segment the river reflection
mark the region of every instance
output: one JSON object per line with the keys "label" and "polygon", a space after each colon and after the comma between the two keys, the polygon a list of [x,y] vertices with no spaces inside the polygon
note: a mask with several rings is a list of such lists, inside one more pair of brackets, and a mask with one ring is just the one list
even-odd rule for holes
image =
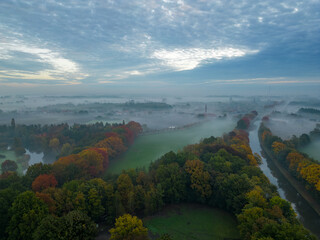
{"label": "river reflection", "polygon": [[[320,239],[320,217],[309,205],[291,185],[284,177],[271,161],[269,161],[262,156],[262,163],[260,167],[264,174],[269,178],[270,182],[276,186],[281,197],[289,201],[292,205],[298,216],[298,218],[304,226],[312,232]],[[250,144],[252,151],[261,154],[262,150],[260,146],[258,135],[258,129],[262,120],[258,120],[253,124],[252,129],[249,133]]]}

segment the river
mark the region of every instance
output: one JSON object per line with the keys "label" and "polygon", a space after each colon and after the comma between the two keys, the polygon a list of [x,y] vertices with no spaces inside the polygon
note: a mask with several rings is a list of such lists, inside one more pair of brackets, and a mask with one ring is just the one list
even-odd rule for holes
{"label": "river", "polygon": [[299,220],[302,224],[312,232],[320,239],[320,217],[309,205],[301,196],[295,189],[285,178],[272,162],[263,157],[261,153],[262,151],[259,140],[258,135],[258,129],[261,123],[261,119],[255,121],[249,133],[250,146],[252,149],[252,151],[260,154],[262,158],[262,163],[260,167],[264,174],[269,178],[270,182],[276,186],[281,197],[289,201],[296,212]]}

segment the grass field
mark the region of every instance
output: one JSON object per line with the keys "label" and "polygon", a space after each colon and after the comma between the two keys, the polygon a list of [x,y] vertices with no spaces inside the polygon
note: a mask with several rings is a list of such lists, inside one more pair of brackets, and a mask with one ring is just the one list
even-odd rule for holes
{"label": "grass field", "polygon": [[320,146],[320,141],[314,141],[316,142],[311,142],[310,144],[303,148],[299,149],[302,152],[306,153],[311,157],[313,158],[319,162],[320,162],[320,150],[319,152]]}
{"label": "grass field", "polygon": [[237,229],[237,222],[234,216],[222,210],[195,204],[183,204],[179,205],[175,205],[167,207],[159,214],[155,216],[143,219],[144,224],[149,230],[154,237],[160,236],[161,234],[168,233],[175,240],[213,240],[236,239],[240,239],[238,230]]}
{"label": "grass field", "polygon": [[193,144],[198,142],[202,139],[207,137],[214,136],[218,137],[227,132],[231,131],[235,126],[235,122],[228,119],[216,119],[189,128],[150,135],[144,135],[137,138],[135,142],[122,157],[111,162],[107,173],[120,173],[122,169],[127,169],[141,167],[148,167],[151,162],[156,160],[164,154],[170,151],[177,151],[189,144]]}
{"label": "grass field", "polygon": [[5,156],[5,158],[0,158],[0,167],[2,163],[6,160],[12,160],[16,162],[18,166],[17,173],[18,173],[22,174],[23,170],[22,166],[21,164],[17,162],[17,158],[14,152],[15,151],[2,150],[1,149],[0,154]]}

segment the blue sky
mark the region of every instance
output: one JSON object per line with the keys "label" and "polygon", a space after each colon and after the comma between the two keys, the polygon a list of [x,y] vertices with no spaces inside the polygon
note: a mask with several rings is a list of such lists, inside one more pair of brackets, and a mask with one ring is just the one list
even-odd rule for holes
{"label": "blue sky", "polygon": [[271,86],[275,88],[288,89],[294,86],[299,89],[308,86],[319,91],[320,81],[320,0],[290,1],[266,0],[200,0],[196,1],[178,0],[93,0],[89,1],[79,0],[1,0],[0,5],[0,94],[10,91],[21,93],[34,90],[43,92],[58,91],[80,91],[133,92],[145,89],[163,91],[188,88],[191,93],[204,89],[208,91],[216,89],[232,89],[236,91]]}

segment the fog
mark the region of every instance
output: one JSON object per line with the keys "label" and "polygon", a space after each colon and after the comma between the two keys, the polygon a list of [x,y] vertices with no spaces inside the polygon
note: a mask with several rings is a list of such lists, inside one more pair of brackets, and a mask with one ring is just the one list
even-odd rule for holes
{"label": "fog", "polygon": [[273,96],[250,96],[228,95],[211,95],[187,97],[153,96],[136,96],[120,95],[116,96],[108,95],[80,95],[76,96],[60,95],[48,95],[44,96],[36,95],[16,95],[0,96],[0,124],[9,124],[13,117],[17,124],[48,124],[67,123],[71,125],[75,123],[90,124],[97,122],[107,122],[112,123],[126,121],[137,121],[149,130],[161,129],[171,127],[178,127],[202,121],[207,106],[207,116],[214,118],[220,116],[228,115],[231,117],[254,110],[258,111],[260,115],[265,115],[269,116],[269,120],[268,125],[274,133],[286,139],[294,135],[298,136],[304,133],[308,133],[315,128],[316,124],[320,122],[320,115],[298,112],[302,108],[310,108],[319,110],[320,106],[320,99],[315,97]]}
{"label": "fog", "polygon": [[274,134],[279,136],[285,139],[289,139],[294,135],[299,136],[304,133],[307,134],[315,128],[320,122],[320,114],[309,113],[301,111],[301,109],[307,109],[320,110],[320,102],[319,98],[310,97],[303,97],[305,98],[297,97],[291,97],[283,102],[283,103],[277,106],[268,114],[269,118],[267,125],[272,131]]}
{"label": "fog", "polygon": [[[274,134],[284,139],[289,139],[294,135],[299,136],[304,133],[309,134],[320,122],[320,115],[316,113],[320,105],[320,98],[315,97],[295,96],[258,95],[254,96],[226,95],[209,95],[184,97],[163,95],[164,96],[136,95],[53,95],[29,95],[0,95],[0,124],[9,125],[13,117],[16,124],[52,124],[67,123],[71,126],[75,124],[93,124],[99,122],[112,124],[133,121],[139,122],[143,126],[144,132],[152,134],[161,131],[178,131],[181,140],[183,137],[183,129],[191,127],[195,124],[205,123],[209,121],[218,126],[220,121],[228,120],[230,126],[235,126],[237,121],[245,114],[256,109],[261,119],[264,115],[270,117],[266,124]],[[29,165],[42,161],[43,153],[33,153],[27,150],[30,157]],[[210,126],[207,134],[197,133],[197,140],[210,135],[223,134],[218,128],[212,133]],[[317,152],[318,145],[314,143],[302,150],[317,158],[313,153]],[[47,158],[45,162],[54,162],[54,158]],[[161,149],[161,154],[172,149]],[[308,112],[300,110],[306,108]],[[191,132],[197,131],[195,127]],[[194,142],[189,140],[186,144]],[[185,138],[191,138],[186,134]]]}
{"label": "fog", "polygon": [[245,113],[248,108],[254,109],[256,104],[253,98],[249,98],[237,96],[215,96],[193,97],[146,97],[138,96],[134,97],[122,96],[34,96],[0,96],[0,124],[9,124],[13,117],[17,124],[49,124],[66,123],[70,124],[79,123],[86,124],[84,123],[107,122],[112,123],[126,121],[136,121],[143,125],[149,129],[161,129],[171,127],[178,127],[202,121],[204,117],[205,109],[207,107],[207,117],[215,118],[227,114],[235,115]]}

